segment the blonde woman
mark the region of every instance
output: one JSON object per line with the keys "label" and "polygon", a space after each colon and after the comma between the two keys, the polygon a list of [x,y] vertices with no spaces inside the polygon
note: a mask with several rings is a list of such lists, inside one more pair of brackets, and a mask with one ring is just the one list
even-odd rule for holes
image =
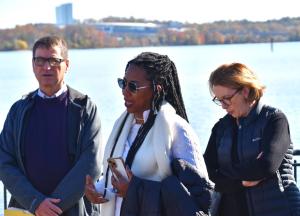
{"label": "blonde woman", "polygon": [[204,156],[210,178],[215,184],[215,190],[221,193],[221,199],[218,211],[219,216],[296,216],[300,215],[300,201],[299,190],[296,185],[293,175],[292,159],[293,147],[290,137],[289,125],[286,117],[280,110],[264,104],[261,99],[265,87],[260,82],[255,74],[245,65],[238,63],[222,65],[210,74],[209,83],[210,90],[213,96],[213,101],[222,108],[226,110],[227,114],[216,123],[212,130],[211,136],[206,150]]}

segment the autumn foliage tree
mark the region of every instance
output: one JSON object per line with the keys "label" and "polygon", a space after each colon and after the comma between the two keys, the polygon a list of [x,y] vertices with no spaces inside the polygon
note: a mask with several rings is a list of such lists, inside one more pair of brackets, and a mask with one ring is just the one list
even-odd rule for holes
{"label": "autumn foliage tree", "polygon": [[[0,29],[0,50],[14,50],[31,49],[35,41],[39,38],[48,35],[57,35],[65,38],[70,48],[81,49],[92,48],[115,47],[155,46],[197,45],[206,44],[220,44],[243,43],[256,43],[269,42],[272,37],[273,42],[294,41],[300,41],[300,18],[283,18],[279,20],[271,20],[263,22],[251,22],[246,20],[236,21],[219,21],[211,23],[198,24],[182,23],[171,21],[166,21],[162,22],[155,20],[149,21],[142,19],[113,17],[109,17],[101,20],[88,19],[81,24],[67,26],[60,28],[52,24],[29,24],[21,26],[17,26],[11,29]],[[145,34],[136,34],[132,33],[112,34],[106,33],[96,29],[93,25],[99,22],[120,22],[145,23],[152,22],[159,26],[157,33]]]}

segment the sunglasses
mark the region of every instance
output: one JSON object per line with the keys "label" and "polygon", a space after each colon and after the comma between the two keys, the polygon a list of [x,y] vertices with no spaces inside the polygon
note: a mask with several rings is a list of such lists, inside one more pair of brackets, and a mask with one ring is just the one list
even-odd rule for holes
{"label": "sunglasses", "polygon": [[128,90],[132,93],[136,93],[139,89],[142,89],[147,88],[152,86],[150,85],[146,86],[142,86],[138,87],[137,83],[135,81],[131,81],[129,82],[124,78],[125,79],[118,78],[118,81],[117,79],[119,87],[123,90],[127,87],[125,86],[128,86]]}

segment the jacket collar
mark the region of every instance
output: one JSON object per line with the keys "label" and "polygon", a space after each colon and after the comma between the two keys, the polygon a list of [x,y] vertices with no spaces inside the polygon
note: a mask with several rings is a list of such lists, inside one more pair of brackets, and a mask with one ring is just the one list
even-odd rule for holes
{"label": "jacket collar", "polygon": [[[247,125],[249,124],[256,119],[257,119],[261,112],[263,107],[264,107],[264,104],[261,99],[254,105],[254,106],[250,111],[248,115],[245,117],[243,117],[239,118],[239,123],[242,125]],[[228,123],[236,122],[236,119],[229,114],[225,114],[227,115],[223,118],[223,122],[224,121]]]}
{"label": "jacket collar", "polygon": [[264,105],[262,101],[260,100],[258,100],[258,101],[254,106],[246,117],[243,117],[239,119],[239,123],[243,125],[247,125],[251,123],[252,121],[256,120],[261,112]]}

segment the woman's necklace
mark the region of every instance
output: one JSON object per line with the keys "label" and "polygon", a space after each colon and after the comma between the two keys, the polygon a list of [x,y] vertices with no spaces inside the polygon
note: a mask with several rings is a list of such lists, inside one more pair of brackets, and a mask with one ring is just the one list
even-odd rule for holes
{"label": "woman's necklace", "polygon": [[144,122],[144,118],[142,118],[134,117],[137,124],[143,124]]}

